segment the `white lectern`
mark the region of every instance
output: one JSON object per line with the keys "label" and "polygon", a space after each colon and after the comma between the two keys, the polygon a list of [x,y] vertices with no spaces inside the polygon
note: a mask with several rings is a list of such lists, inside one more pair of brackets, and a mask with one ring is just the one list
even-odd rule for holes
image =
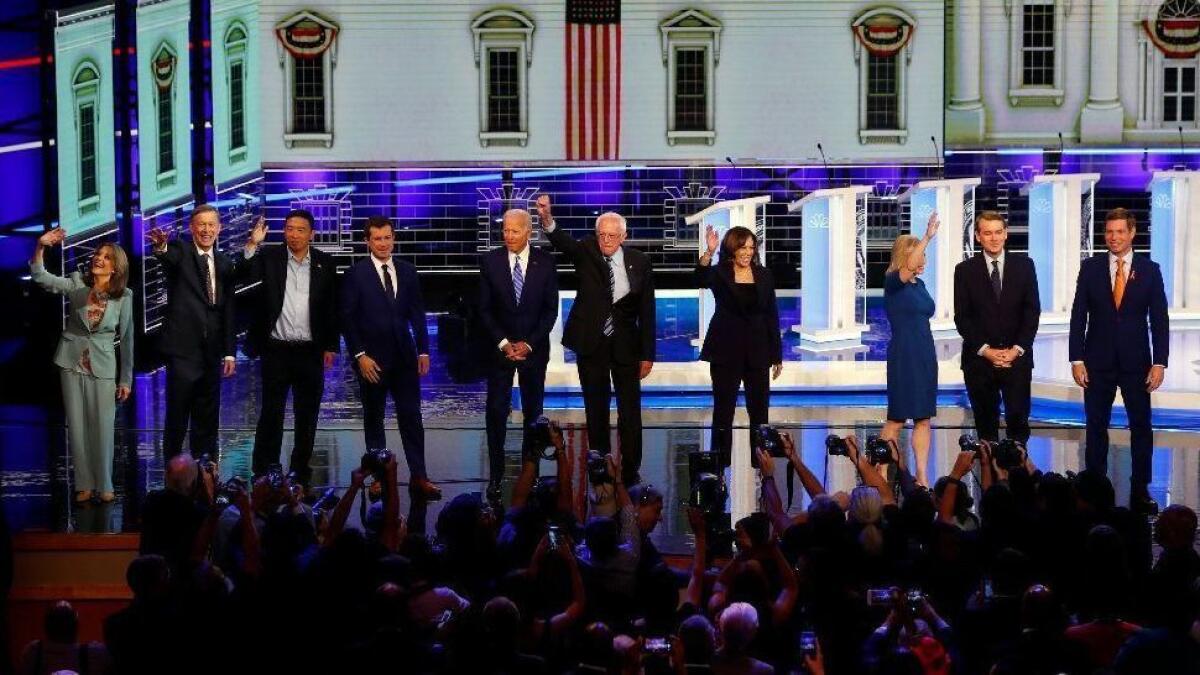
{"label": "white lectern", "polygon": [[1040,325],[1059,325],[1069,323],[1081,259],[1091,255],[1094,214],[1094,187],[1101,175],[1097,173],[1082,174],[1037,175],[1027,189],[1029,201],[1028,230],[1029,254],[1034,263],[1039,289],[1039,298],[1042,310]]}
{"label": "white lectern", "polygon": [[1151,258],[1160,265],[1170,314],[1173,319],[1200,319],[1200,172],[1194,171],[1156,171],[1147,189],[1151,194]]}
{"label": "white lectern", "polygon": [[900,196],[901,202],[910,202],[910,235],[924,237],[930,215],[936,210],[940,223],[940,231],[926,250],[925,271],[922,276],[926,287],[935,302],[935,312],[929,322],[933,333],[947,333],[956,331],[953,320],[954,284],[953,277],[955,265],[973,250],[975,188],[981,184],[981,178],[964,178],[921,181]]}
{"label": "white lectern", "polygon": [[[707,250],[706,237],[706,228],[712,226],[719,239],[723,239],[724,235],[730,228],[740,226],[748,229],[755,234],[758,240],[758,248],[757,252],[760,264],[765,264],[767,246],[764,227],[758,227],[758,215],[762,205],[771,201],[771,197],[768,195],[718,202],[686,218],[685,223],[698,226],[697,246],[698,256]],[[715,310],[715,304],[712,293],[708,288],[701,288],[699,292],[699,340],[693,344],[701,346],[706,335],[708,325]],[[721,250],[719,246],[710,263],[715,265],[720,260]]]}
{"label": "white lectern", "polygon": [[867,326],[856,322],[855,307],[858,289],[865,289],[865,196],[874,190],[871,186],[860,185],[818,190],[789,205],[789,212],[800,211],[802,217],[801,324],[792,328],[801,335],[801,346],[808,349],[841,348],[859,344]]}

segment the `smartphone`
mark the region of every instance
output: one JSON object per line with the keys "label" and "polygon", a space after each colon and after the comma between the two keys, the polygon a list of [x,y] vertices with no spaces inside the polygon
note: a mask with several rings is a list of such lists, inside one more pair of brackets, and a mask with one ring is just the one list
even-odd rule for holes
{"label": "smartphone", "polygon": [[548,541],[549,545],[552,549],[556,549],[560,546],[561,538],[561,531],[560,526],[552,524],[548,528]]}
{"label": "smartphone", "polygon": [[670,645],[667,638],[663,637],[646,637],[643,648],[645,653],[650,654],[665,655],[670,653]]}
{"label": "smartphone", "polygon": [[890,605],[892,600],[891,588],[874,588],[868,590],[867,601],[868,606],[878,606],[885,607]]}
{"label": "smartphone", "polygon": [[799,639],[799,646],[803,655],[807,657],[815,657],[817,653],[817,637],[815,632],[811,631],[801,631]]}

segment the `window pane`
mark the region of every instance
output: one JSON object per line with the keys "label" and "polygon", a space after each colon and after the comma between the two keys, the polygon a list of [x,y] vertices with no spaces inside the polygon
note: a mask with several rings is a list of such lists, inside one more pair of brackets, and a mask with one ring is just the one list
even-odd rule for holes
{"label": "window pane", "polygon": [[1164,73],[1164,92],[1169,92],[1173,93],[1177,91],[1178,87],[1178,68],[1171,66],[1166,66]]}
{"label": "window pane", "polygon": [[488,85],[487,132],[520,132],[520,86],[518,64],[519,54],[517,49],[488,49]]}
{"label": "window pane", "polygon": [[1177,99],[1173,96],[1168,96],[1164,98],[1164,121],[1169,122],[1182,121],[1177,119]]}
{"label": "window pane", "polygon": [[97,195],[96,157],[95,118],[95,107],[93,103],[88,103],[80,106],[79,110],[80,176],[80,198],[85,199]]}
{"label": "window pane", "polygon": [[1180,114],[1178,122],[1196,122],[1195,110],[1196,100],[1194,95],[1182,97],[1181,102]]}
{"label": "window pane", "polygon": [[173,123],[172,94],[171,89],[159,89],[157,106],[158,140],[158,174],[174,170]]}
{"label": "window pane", "polygon": [[293,133],[327,133],[325,118],[325,93],[323,57],[305,59],[293,57]]}
{"label": "window pane", "polygon": [[675,131],[708,131],[707,108],[706,49],[680,49],[675,52],[676,57],[675,70]]}
{"label": "window pane", "polygon": [[1188,93],[1196,92],[1196,68],[1192,67],[1180,68],[1181,91]]}
{"label": "window pane", "polygon": [[1054,6],[1050,4],[1027,4],[1023,6],[1022,29],[1022,86],[1054,86]]}
{"label": "window pane", "polygon": [[230,149],[237,149],[245,146],[245,119],[244,96],[244,63],[239,61],[232,64],[230,68]]}
{"label": "window pane", "polygon": [[866,129],[890,130],[899,128],[899,108],[897,60],[898,55],[880,56],[868,54]]}

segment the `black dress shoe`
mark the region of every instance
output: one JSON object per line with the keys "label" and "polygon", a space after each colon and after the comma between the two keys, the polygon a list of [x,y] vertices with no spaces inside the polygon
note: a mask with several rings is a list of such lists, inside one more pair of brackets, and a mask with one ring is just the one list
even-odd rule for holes
{"label": "black dress shoe", "polygon": [[1159,504],[1147,494],[1143,494],[1130,497],[1130,510],[1136,513],[1148,516],[1153,516],[1159,513]]}
{"label": "black dress shoe", "polygon": [[486,498],[489,503],[500,503],[502,494],[501,483],[500,481],[489,481],[486,490]]}

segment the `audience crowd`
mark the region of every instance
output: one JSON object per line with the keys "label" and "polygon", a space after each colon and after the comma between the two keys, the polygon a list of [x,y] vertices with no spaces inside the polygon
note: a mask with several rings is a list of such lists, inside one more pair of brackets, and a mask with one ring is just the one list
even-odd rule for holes
{"label": "audience crowd", "polygon": [[[663,517],[663,496],[653,485],[624,485],[619,457],[608,457],[606,472],[591,471],[587,518],[578,518],[562,433],[552,427],[558,475],[538,478],[538,456],[526,457],[506,512],[500,512],[477,494],[459,495],[444,506],[431,533],[401,516],[395,458],[353,471],[347,492],[310,501],[276,472],[245,488],[217,481],[214,466],[182,455],[169,461],[165,487],[146,497],[140,554],[127,569],[133,601],[104,621],[104,643],[78,644],[76,612],[65,602],[52,607],[45,618],[45,636],[20,653],[20,673],[398,672],[403,673],[702,673],[995,674],[1080,674],[1163,675],[1200,673],[1200,560],[1195,547],[1197,514],[1185,506],[1171,505],[1153,522],[1116,505],[1113,486],[1105,475],[1045,473],[1028,461],[1002,468],[987,445],[959,453],[951,471],[928,490],[918,485],[896,448],[876,465],[850,436],[836,461],[854,464],[861,484],[850,493],[828,494],[783,433],[784,458],[757,451],[762,510],[734,524],[730,555],[721,554],[723,531],[710,514],[688,507],[696,551],[689,564],[664,560],[650,536]],[[804,513],[786,513],[775,478],[793,469],[811,499]],[[967,483],[977,481],[981,501],[975,506]],[[346,526],[356,507],[363,527]]]}

